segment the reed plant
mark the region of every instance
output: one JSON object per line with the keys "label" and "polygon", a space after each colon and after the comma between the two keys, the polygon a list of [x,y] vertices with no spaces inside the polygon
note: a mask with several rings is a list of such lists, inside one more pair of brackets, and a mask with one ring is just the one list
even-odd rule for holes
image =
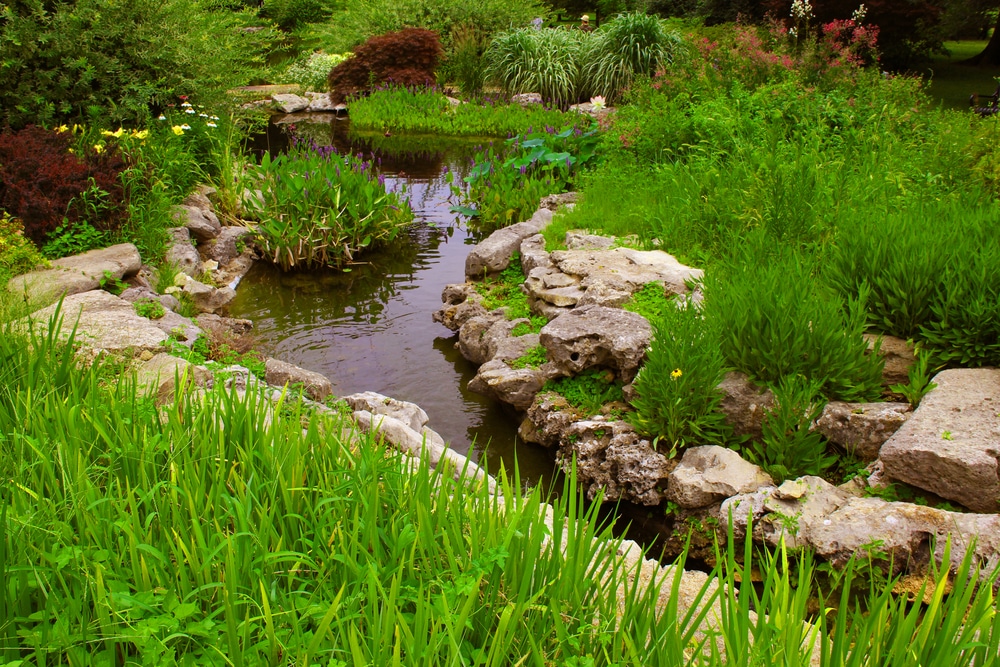
{"label": "reed plant", "polygon": [[[892,593],[892,583],[874,584],[863,599],[853,599],[849,584],[838,602],[820,596],[820,615],[811,613],[817,567],[806,557],[793,566],[786,552],[758,557],[748,543],[741,560],[734,541],[720,548],[716,569],[686,610],[661,589],[682,587],[683,563],[651,583],[616,555],[621,545],[574,491],[571,475],[565,495],[547,505],[538,490],[523,491],[517,478],[500,477],[501,494],[422,464],[412,466],[372,437],[355,434],[341,416],[286,397],[275,404],[263,392],[190,391],[180,382],[173,403],[159,409],[117,361],[78,366],[72,343],[5,325],[0,338],[0,646],[3,664],[298,664],[371,665],[508,664],[683,665],[761,664],[764,655],[782,655],[782,665],[810,665],[802,640],[814,638],[823,665],[872,665],[961,664],[992,667],[1000,654],[1000,619],[995,608],[996,573],[979,573],[968,556],[953,578],[936,571],[928,578],[929,602],[917,605]],[[718,613],[723,622],[705,626]]]}
{"label": "reed plant", "polygon": [[260,191],[260,196],[245,196],[245,209],[259,221],[254,231],[255,241],[265,258],[286,270],[322,266],[344,268],[361,251],[391,242],[412,222],[413,214],[402,194],[386,190],[384,178],[378,174],[373,163],[351,155],[338,155],[334,148],[299,142],[286,153],[275,157],[265,154],[260,165],[248,166],[244,184]]}
{"label": "reed plant", "polygon": [[507,94],[538,93],[545,102],[560,108],[565,108],[579,101],[587,91],[583,72],[584,56],[590,51],[593,33],[567,30],[539,30],[524,28],[496,35],[485,53],[487,79],[497,83]]}

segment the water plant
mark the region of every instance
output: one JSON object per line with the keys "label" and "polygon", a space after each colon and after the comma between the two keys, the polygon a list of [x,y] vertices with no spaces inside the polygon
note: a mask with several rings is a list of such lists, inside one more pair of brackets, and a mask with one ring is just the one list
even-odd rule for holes
{"label": "water plant", "polygon": [[414,218],[409,206],[399,193],[387,191],[383,180],[372,163],[355,156],[337,154],[333,148],[299,143],[286,153],[272,158],[269,154],[264,155],[260,165],[249,165],[245,182],[260,190],[261,196],[246,196],[246,208],[259,222],[254,232],[255,241],[264,256],[285,270],[322,266],[345,268],[357,252],[390,242],[396,238]]}

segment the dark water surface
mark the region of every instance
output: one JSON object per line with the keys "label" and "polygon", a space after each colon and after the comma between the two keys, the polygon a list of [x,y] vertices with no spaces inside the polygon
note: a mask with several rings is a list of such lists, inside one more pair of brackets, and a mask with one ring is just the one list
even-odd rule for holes
{"label": "dark water surface", "polygon": [[[260,262],[242,281],[230,309],[231,316],[252,319],[262,347],[273,356],[329,377],[338,396],[368,390],[419,404],[430,416],[429,426],[441,434],[458,452],[467,453],[494,473],[502,466],[513,472],[515,459],[523,482],[534,484],[550,478],[553,467],[552,452],[519,442],[516,436],[517,421],[495,402],[464,389],[476,370],[454,348],[458,336],[430,318],[441,305],[441,293],[446,284],[464,282],[464,261],[474,239],[449,210],[449,187],[445,180],[445,171],[465,172],[477,142],[445,143],[439,138],[350,137],[346,121],[339,120],[326,125],[297,123],[297,131],[323,144],[333,144],[341,151],[374,153],[389,187],[400,189],[405,185],[417,221],[405,238],[387,249],[362,255],[350,272],[317,271],[286,273]],[[254,144],[257,149],[279,150],[288,143],[280,128],[273,127]]]}

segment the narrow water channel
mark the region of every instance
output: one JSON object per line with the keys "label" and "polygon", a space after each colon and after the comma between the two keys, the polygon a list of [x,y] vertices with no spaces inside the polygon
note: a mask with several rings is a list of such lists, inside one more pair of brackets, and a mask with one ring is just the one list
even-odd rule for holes
{"label": "narrow water channel", "polygon": [[[349,272],[317,271],[286,273],[259,262],[240,284],[229,314],[251,319],[262,348],[275,357],[327,376],[339,396],[368,390],[419,404],[430,416],[430,426],[455,448],[495,472],[502,466],[512,473],[516,465],[524,484],[544,483],[552,476],[554,461],[552,452],[518,441],[516,417],[506,414],[498,403],[465,390],[476,369],[453,348],[458,336],[432,320],[432,313],[441,307],[441,294],[445,285],[464,281],[464,260],[475,239],[450,210],[449,187],[444,177],[448,169],[463,174],[478,142],[442,142],[441,138],[351,136],[347,120],[335,120],[320,124],[297,122],[296,132],[348,152],[373,154],[389,188],[405,188],[417,220],[404,239],[388,248],[361,256]],[[251,146],[257,150],[280,151],[289,141],[282,127],[274,125]]]}

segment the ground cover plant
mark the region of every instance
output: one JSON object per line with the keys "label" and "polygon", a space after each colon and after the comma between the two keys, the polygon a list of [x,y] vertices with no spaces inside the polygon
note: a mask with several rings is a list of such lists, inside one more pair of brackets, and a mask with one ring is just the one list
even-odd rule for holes
{"label": "ground cover plant", "polygon": [[333,147],[300,142],[285,153],[275,157],[265,154],[260,164],[248,166],[244,183],[261,190],[261,197],[246,197],[246,211],[258,221],[254,234],[255,241],[264,257],[286,270],[324,266],[344,269],[360,251],[391,242],[412,222],[413,214],[401,194],[386,189],[384,178],[376,173],[373,163],[353,156],[337,154]]}

